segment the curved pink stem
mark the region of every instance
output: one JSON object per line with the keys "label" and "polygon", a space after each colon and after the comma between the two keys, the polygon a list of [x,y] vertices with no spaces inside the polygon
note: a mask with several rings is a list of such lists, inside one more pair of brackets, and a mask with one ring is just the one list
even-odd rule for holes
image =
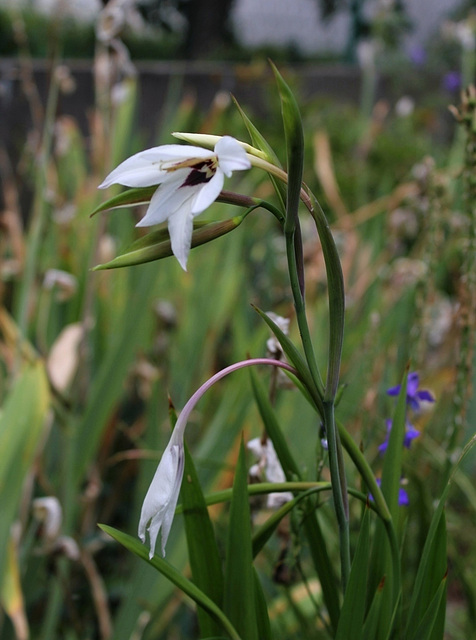
{"label": "curved pink stem", "polygon": [[198,401],[204,394],[209,389],[219,380],[231,373],[242,368],[258,365],[266,365],[275,367],[279,367],[292,373],[298,377],[298,372],[290,364],[275,359],[267,358],[255,358],[238,362],[223,369],[215,374],[204,383],[189,399],[182,410],[179,416],[174,429],[174,435],[177,434],[177,437],[183,437],[184,429],[190,414]]}

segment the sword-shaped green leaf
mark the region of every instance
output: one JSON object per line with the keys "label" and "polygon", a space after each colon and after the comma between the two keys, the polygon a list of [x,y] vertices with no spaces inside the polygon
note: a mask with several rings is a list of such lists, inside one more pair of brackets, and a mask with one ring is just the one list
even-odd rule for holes
{"label": "sword-shaped green leaf", "polygon": [[[273,164],[281,168],[281,164],[276,154],[264,137],[247,116],[235,98],[233,97],[235,104],[238,109],[241,116],[250,136],[253,145],[265,153],[266,159]],[[280,201],[282,211],[285,212],[286,198],[286,185],[280,180],[276,179],[276,177],[268,173]]]}
{"label": "sword-shaped green leaf", "polygon": [[233,640],[245,640],[245,636],[241,636],[232,624],[229,619],[217,605],[191,581],[186,578],[174,567],[165,560],[156,555],[151,559],[149,559],[148,549],[135,538],[108,525],[100,524],[98,526],[106,533],[134,554],[147,562],[174,584],[185,594],[206,611],[212,617],[219,622]]}
{"label": "sword-shaped green leaf", "polygon": [[409,640],[420,640],[424,635],[417,635],[417,630],[425,619],[427,627],[431,627],[432,635],[425,636],[434,640],[442,640],[444,631],[445,609],[445,599],[437,607],[435,599],[439,592],[442,598],[445,592],[441,592],[442,581],[446,584],[447,563],[446,540],[446,522],[443,506],[435,511],[426,540],[413,590],[407,619],[406,636]]}
{"label": "sword-shaped green leaf", "polygon": [[6,564],[8,543],[11,533],[11,526],[17,515],[22,493],[23,484],[26,476],[31,469],[43,431],[49,404],[49,390],[44,365],[38,361],[26,366],[13,385],[3,404],[0,416],[0,486],[1,506],[0,531],[0,585],[3,579],[3,574]]}
{"label": "sword-shaped green leaf", "polygon": [[[397,568],[393,564],[386,529],[380,520],[376,525],[369,574],[369,594],[373,594],[383,577],[387,578],[381,596],[381,608],[379,633],[382,638],[386,638],[395,618],[395,611],[400,598],[400,587],[396,574]],[[398,522],[399,509],[401,509],[398,502],[400,483],[402,472],[403,446],[406,423],[406,394],[408,370],[406,370],[403,377],[395,411],[393,417],[389,440],[383,463],[381,489],[393,521]]]}
{"label": "sword-shaped green leaf", "polygon": [[[219,554],[214,531],[192,458],[185,444],[185,465],[181,493],[183,511],[189,558],[193,581],[198,587],[221,608],[223,598],[223,576]],[[208,615],[204,610],[199,608],[197,612],[202,636],[206,637],[219,634],[221,630],[216,621]]]}
{"label": "sword-shaped green leaf", "polygon": [[287,188],[285,232],[293,233],[298,224],[298,212],[302,182],[304,155],[304,139],[301,116],[297,103],[291,90],[275,66],[272,64],[273,71],[275,76],[281,101],[281,107],[286,143],[288,183]]}
{"label": "sword-shaped green leaf", "polygon": [[348,640],[350,637],[353,640],[361,640],[362,636],[365,609],[367,577],[369,560],[370,540],[369,526],[370,518],[370,509],[366,507],[362,520],[358,541],[353,560],[348,584],[342,606],[335,640]]}
{"label": "sword-shaped green leaf", "polygon": [[414,632],[409,638],[421,640],[438,640],[444,638],[445,624],[446,600],[447,574],[442,579],[421,620]]}
{"label": "sword-shaped green leaf", "polygon": [[225,567],[225,585],[223,610],[241,636],[247,640],[259,640],[256,611],[255,594],[255,579],[253,566],[250,512],[247,487],[247,471],[245,459],[245,449],[242,441],[236,467],[230,511],[228,537]]}

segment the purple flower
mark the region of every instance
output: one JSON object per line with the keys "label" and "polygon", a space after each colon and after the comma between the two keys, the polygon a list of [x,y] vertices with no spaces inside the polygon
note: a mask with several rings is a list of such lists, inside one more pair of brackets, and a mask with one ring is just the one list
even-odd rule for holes
{"label": "purple flower", "polygon": [[453,93],[459,90],[461,87],[462,82],[461,75],[458,71],[450,71],[444,75],[442,81],[444,89],[449,92]]}
{"label": "purple flower", "polygon": [[[418,411],[420,408],[420,401],[434,402],[435,400],[430,391],[426,390],[419,390],[419,375],[417,372],[413,372],[408,375],[407,386],[407,397],[406,402],[413,410]],[[400,393],[401,385],[398,385],[387,390],[387,394],[391,396],[396,396]]]}
{"label": "purple flower", "polygon": [[400,486],[399,490],[398,501],[399,506],[409,506],[409,498],[408,494],[404,488]]}
{"label": "purple flower", "polygon": [[[404,488],[400,486],[399,490],[398,501],[398,506],[409,506],[409,498],[408,494]],[[381,478],[376,478],[376,481],[379,487],[381,486]],[[369,499],[373,501],[374,500],[373,496],[369,492]],[[400,481],[401,485],[406,482],[403,478]]]}
{"label": "purple flower", "polygon": [[409,53],[410,61],[416,66],[422,66],[426,61],[427,55],[425,49],[420,45],[416,45],[412,47]]}
{"label": "purple flower", "polygon": [[[420,435],[420,431],[417,429],[407,420],[406,425],[405,434],[403,443],[406,448],[409,449],[411,445],[412,441]],[[389,439],[392,426],[392,422],[391,418],[386,420],[387,432],[387,436],[385,440],[378,448],[379,452],[382,454],[385,452],[388,446]]]}

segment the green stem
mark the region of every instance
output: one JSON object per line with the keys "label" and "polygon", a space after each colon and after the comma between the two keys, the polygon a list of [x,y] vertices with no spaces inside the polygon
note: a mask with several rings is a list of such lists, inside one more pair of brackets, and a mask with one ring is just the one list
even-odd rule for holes
{"label": "green stem", "polygon": [[[248,492],[249,496],[265,495],[271,493],[294,492],[292,493],[302,492],[301,496],[305,494],[304,498],[314,493],[318,493],[332,490],[332,484],[329,482],[321,482],[291,481],[292,482],[270,483],[259,483],[248,485]],[[232,488],[216,492],[205,496],[205,501],[208,506],[228,502],[232,499]],[[366,503],[368,499],[367,495],[353,488],[348,488],[348,493],[362,502]],[[176,514],[183,513],[183,507],[180,503],[176,509]],[[377,506],[371,502],[370,508],[380,515]]]}
{"label": "green stem", "polygon": [[340,440],[336,427],[333,401],[329,402],[324,402],[324,424],[326,436],[328,444],[329,460],[329,465],[334,503],[339,532],[341,565],[342,583],[343,592],[345,593],[350,573],[350,542],[348,508],[347,491],[345,475],[343,467],[343,459]]}
{"label": "green stem", "polygon": [[307,363],[313,380],[321,396],[324,392],[324,385],[317,366],[312,342],[306,316],[305,305],[305,300],[302,294],[296,259],[294,231],[289,234],[285,234],[288,268],[296,315],[302,343]]}
{"label": "green stem", "polygon": [[400,557],[396,533],[392,517],[389,509],[380,487],[376,481],[375,476],[366,459],[350,435],[341,423],[337,421],[337,427],[339,435],[344,447],[365,483],[369,491],[372,495],[377,511],[384,525],[389,540],[392,563],[392,578],[394,601],[396,603],[400,593],[401,585],[401,580]]}

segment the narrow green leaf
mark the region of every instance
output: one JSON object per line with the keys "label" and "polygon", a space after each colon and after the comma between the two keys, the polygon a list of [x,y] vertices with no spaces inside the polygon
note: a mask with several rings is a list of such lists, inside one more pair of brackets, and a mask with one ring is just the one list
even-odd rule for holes
{"label": "narrow green leaf", "polygon": [[286,218],[285,229],[286,233],[293,233],[298,223],[298,213],[302,183],[304,155],[304,139],[301,116],[297,103],[291,90],[273,63],[272,66],[275,76],[281,101],[282,116],[286,141],[288,182],[286,206]]}
{"label": "narrow green leaf", "polygon": [[114,133],[111,137],[110,143],[111,147],[111,157],[112,167],[117,165],[130,153],[131,133],[134,129],[134,119],[138,97],[137,84],[138,86],[138,79],[137,75],[129,75],[122,84],[123,95],[121,99],[115,107],[114,112]]}
{"label": "narrow green leaf", "polygon": [[345,318],[345,298],[343,274],[338,251],[326,217],[319,203],[310,190],[308,194],[311,204],[310,212],[315,222],[322,248],[325,262],[328,287],[329,315],[329,349],[326,388],[326,399],[330,400],[335,397],[339,386],[340,366],[343,342]]}
{"label": "narrow green leaf", "polygon": [[150,560],[147,548],[136,539],[129,535],[104,524],[97,525],[106,533],[134,554],[151,565],[181,590],[185,594],[206,611],[211,616],[220,623],[233,640],[245,640],[245,636],[241,637],[227,617],[215,603],[192,582],[186,578],[176,569],[166,561],[156,555]]}
{"label": "narrow green leaf", "polygon": [[[316,513],[312,512],[305,518],[304,527],[308,540],[315,569],[321,583],[324,600],[328,609],[332,627],[336,629],[339,616],[339,597],[337,589],[337,581],[332,563],[327,550],[327,546]],[[271,439],[284,472],[288,480],[301,477],[300,470],[289,449],[273,408],[259,379],[251,372],[253,389],[260,414],[267,433]],[[304,362],[302,367],[308,367]],[[267,316],[263,314],[265,321]],[[281,336],[277,335],[278,341]],[[288,338],[281,333],[284,338]]]}
{"label": "narrow green leaf", "polygon": [[39,361],[26,366],[13,385],[3,404],[0,416],[0,491],[1,503],[0,536],[0,585],[2,581],[8,555],[5,553],[11,533],[11,526],[17,515],[22,493],[23,484],[27,474],[31,469],[43,431],[49,404],[49,390],[44,365]]}
{"label": "narrow green leaf", "polygon": [[[185,445],[185,465],[181,493],[185,527],[190,565],[194,583],[221,608],[222,602],[224,585],[220,559],[213,528],[195,468],[187,446]],[[221,630],[218,624],[203,610],[198,608],[198,616],[201,633],[203,637],[219,634]]]}
{"label": "narrow green leaf", "polygon": [[290,363],[295,367],[299,374],[302,382],[305,386],[312,398],[315,405],[322,417],[324,412],[322,400],[322,396],[314,383],[308,366],[304,358],[292,342],[277,325],[271,319],[268,315],[257,307],[253,305],[253,307],[266,323],[276,337]]}
{"label": "narrow green leaf", "polygon": [[[420,603],[424,597],[419,595],[425,591],[425,582],[431,574],[433,569],[431,564],[436,563],[441,569],[443,565],[443,543],[439,539],[442,535],[444,523],[444,507],[452,484],[461,464],[466,457],[476,444],[476,434],[470,440],[464,448],[462,453],[454,467],[437,505],[430,526],[423,550],[412,594],[409,611],[407,619],[408,621],[407,630],[409,630],[410,621],[418,621],[418,615],[415,610],[419,610],[421,616],[423,612]],[[444,604],[443,602],[438,616],[443,617],[442,609],[444,609]],[[446,529],[445,527],[444,540],[444,545],[446,545]],[[441,638],[437,629],[436,632],[435,638]],[[432,579],[433,585],[435,585],[435,579]],[[446,550],[444,556],[446,561]]]}
{"label": "narrow green leaf", "polygon": [[[276,154],[264,137],[247,116],[235,98],[233,97],[235,104],[238,109],[250,136],[253,145],[265,153],[268,161],[281,168],[281,164]],[[285,212],[286,194],[286,186],[282,181],[277,180],[275,176],[268,174],[271,180],[280,201],[282,211]]]}
{"label": "narrow green leaf", "polygon": [[[385,638],[392,624],[395,614],[395,609],[400,596],[400,588],[395,579],[396,568],[391,556],[388,535],[383,523],[379,520],[376,524],[370,567],[368,595],[373,593],[385,575],[386,579],[386,586],[381,595],[381,606],[379,634]],[[398,521],[400,507],[398,502],[400,483],[402,472],[403,447],[406,419],[406,392],[408,369],[404,374],[392,422],[392,427],[389,438],[388,446],[384,456],[381,485],[381,489],[393,521]]]}
{"label": "narrow green leaf", "polygon": [[272,640],[271,627],[269,618],[267,605],[263,589],[257,572],[253,566],[255,603],[256,607],[257,629],[259,640]]}
{"label": "narrow green leaf", "polygon": [[400,553],[395,528],[387,504],[380,488],[377,483],[373,472],[364,456],[350,435],[341,423],[337,420],[337,425],[343,446],[362,477],[374,499],[371,504],[375,509],[381,520],[377,525],[373,545],[373,554],[370,565],[369,586],[369,598],[373,596],[380,582],[378,578],[380,571],[377,567],[376,554],[375,549],[386,543],[384,537],[388,541],[390,557],[387,567],[389,571],[387,577],[385,595],[380,592],[379,601],[387,597],[387,593],[391,588],[393,602],[397,603],[400,597],[401,587]]}
{"label": "narrow green leaf", "polygon": [[367,578],[370,544],[369,530],[370,514],[370,509],[366,507],[363,517],[357,545],[352,565],[348,584],[342,606],[335,640],[348,640],[350,637],[353,640],[361,640],[362,636],[365,607]]}
{"label": "narrow green leaf", "polygon": [[377,588],[373,596],[371,604],[363,626],[362,635],[363,640],[376,640],[378,637],[378,631],[381,608],[382,598],[385,585],[385,578],[383,578]]}
{"label": "narrow green leaf", "polygon": [[[431,606],[445,576],[447,571],[446,524],[444,510],[436,510],[428,534],[412,594],[407,620],[406,635],[409,640],[419,640],[422,636],[416,635],[416,629],[425,616],[427,611]],[[433,613],[437,617],[439,612],[437,608]],[[437,521],[436,528],[434,525],[435,517]]]}
{"label": "narrow green leaf", "polygon": [[264,153],[264,158],[275,165],[281,167],[281,164],[275,152],[264,137],[248,117],[234,96],[231,96],[241,116],[250,136],[253,145]]}
{"label": "narrow green leaf", "polygon": [[247,640],[259,640],[257,626],[254,583],[255,579],[252,561],[251,526],[247,484],[247,471],[244,446],[242,441],[236,468],[230,512],[228,538],[225,568],[224,612],[243,638]]}
{"label": "narrow green leaf", "polygon": [[407,637],[417,640],[433,640],[442,639],[444,635],[445,610],[446,598],[447,577],[446,574],[441,581],[427,609],[424,613],[419,624],[412,635]]}
{"label": "narrow green leaf", "polygon": [[67,463],[72,477],[68,487],[70,493],[65,501],[69,512],[75,508],[74,490],[80,483],[95,453],[99,441],[115,404],[121,396],[125,379],[134,356],[147,339],[146,329],[149,317],[145,311],[153,294],[153,290],[150,285],[150,279],[154,277],[153,267],[144,267],[140,273],[129,270],[128,291],[124,294],[128,296],[128,303],[117,320],[108,349],[104,355],[90,387],[87,403],[78,420],[71,431],[70,458]]}

